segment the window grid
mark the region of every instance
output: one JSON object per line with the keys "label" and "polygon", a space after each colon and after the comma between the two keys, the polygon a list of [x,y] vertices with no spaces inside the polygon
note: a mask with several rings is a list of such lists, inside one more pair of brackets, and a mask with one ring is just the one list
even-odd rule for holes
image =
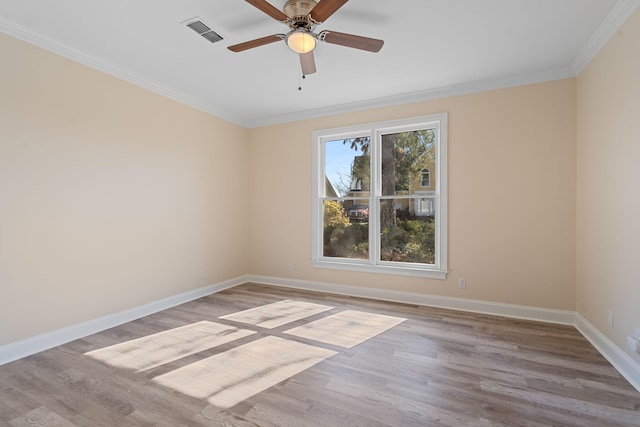
{"label": "window grid", "polygon": [[[447,190],[446,173],[447,113],[413,119],[314,132],[313,138],[314,148],[314,186],[315,190],[313,212],[313,243],[312,258],[314,266],[318,267],[439,278],[446,278],[447,270],[447,216],[446,212]],[[435,129],[435,165],[436,174],[435,189],[408,194],[383,195],[381,180],[381,147],[382,135],[405,132],[419,131],[425,129]],[[416,216],[424,216],[433,215],[435,226],[435,262],[431,264],[411,262],[383,261],[380,256],[381,222],[380,218],[381,204],[392,199],[398,204],[404,200]],[[334,197],[326,194],[324,185],[319,185],[326,170],[325,143],[365,136],[370,138],[370,150],[369,155],[371,182],[369,194],[363,197],[344,196]],[[323,227],[324,205],[326,201],[345,202],[368,205],[368,238],[369,248],[368,259],[360,259],[324,256],[323,237]],[[420,187],[431,187],[431,169],[423,168],[420,172],[417,183]],[[425,170],[427,185],[425,185]]]}

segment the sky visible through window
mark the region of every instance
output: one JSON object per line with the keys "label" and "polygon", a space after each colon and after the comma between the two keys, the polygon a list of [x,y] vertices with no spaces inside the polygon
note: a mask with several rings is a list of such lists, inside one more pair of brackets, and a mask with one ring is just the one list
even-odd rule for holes
{"label": "sky visible through window", "polygon": [[[361,153],[351,148],[349,144],[343,144],[343,140],[337,140],[333,141],[329,141],[325,143],[325,171],[326,175],[335,188],[340,192],[345,188],[348,189],[351,181],[351,168],[354,157],[361,154]],[[344,197],[347,194],[339,194]]]}

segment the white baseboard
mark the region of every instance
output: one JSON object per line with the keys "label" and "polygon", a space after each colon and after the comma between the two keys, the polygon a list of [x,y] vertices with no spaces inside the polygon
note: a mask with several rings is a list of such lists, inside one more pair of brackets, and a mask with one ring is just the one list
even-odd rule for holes
{"label": "white baseboard", "polygon": [[434,307],[514,318],[575,326],[580,333],[640,392],[640,365],[579,314],[569,311],[548,309],[467,299],[370,288],[266,276],[246,275],[183,293],[124,311],[105,316],[0,347],[0,365],[16,360],[119,325],[244,283],[255,283],[343,295]]}
{"label": "white baseboard", "polygon": [[547,309],[458,298],[358,287],[328,283],[263,276],[250,276],[247,277],[250,282],[292,288],[389,301],[471,312],[574,326],[613,366],[633,387],[640,391],[640,365],[579,314],[575,312],[569,311]]}
{"label": "white baseboard", "polygon": [[328,283],[288,279],[275,277],[251,275],[247,277],[250,282],[271,285],[359,297],[395,302],[427,306],[514,318],[569,325],[575,325],[575,312],[499,303],[467,299],[397,291],[358,287]]}
{"label": "white baseboard", "polygon": [[84,322],[13,343],[8,344],[0,347],[0,365],[34,354],[119,325],[193,300],[247,282],[249,276],[243,276],[214,284],[149,303],[144,305]]}
{"label": "white baseboard", "polygon": [[578,330],[615,368],[635,388],[640,392],[640,365],[627,354],[623,351],[613,342],[582,316],[576,313],[576,319],[575,326]]}

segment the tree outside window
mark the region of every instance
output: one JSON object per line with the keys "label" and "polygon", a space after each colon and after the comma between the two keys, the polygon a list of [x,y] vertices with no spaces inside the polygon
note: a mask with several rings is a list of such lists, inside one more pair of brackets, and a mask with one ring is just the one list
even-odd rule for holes
{"label": "tree outside window", "polygon": [[442,175],[446,167],[446,114],[412,120],[376,124],[369,127],[314,132],[314,179],[316,183],[330,181],[331,187],[341,189],[335,194],[327,194],[322,186],[314,185],[314,266],[423,275],[442,278],[446,275],[446,175]]}

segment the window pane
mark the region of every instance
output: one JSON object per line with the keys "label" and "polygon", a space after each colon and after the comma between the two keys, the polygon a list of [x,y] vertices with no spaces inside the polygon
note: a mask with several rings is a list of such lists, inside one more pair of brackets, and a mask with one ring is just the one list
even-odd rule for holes
{"label": "window pane", "polygon": [[[382,178],[381,187],[383,196],[396,195],[411,195],[420,190],[435,188],[435,143],[435,129],[430,129],[382,135],[381,148],[381,174]],[[425,183],[423,171],[429,170],[429,180]]]}
{"label": "window pane", "polygon": [[433,217],[435,213],[435,198],[430,198],[424,197],[426,198],[420,198],[414,199],[415,213],[416,216],[425,217],[425,216],[429,217]]}
{"label": "window pane", "polygon": [[380,222],[381,226],[380,255],[380,261],[435,264],[435,226],[433,212],[429,215],[423,215],[415,209],[424,203],[428,204],[434,200],[426,198],[408,198],[404,199],[384,199],[380,201]]}
{"label": "window pane", "polygon": [[325,142],[325,197],[368,197],[370,188],[370,160],[369,149],[370,137],[359,137],[347,139],[331,141]]}
{"label": "window pane", "polygon": [[421,182],[420,186],[423,187],[430,187],[430,170],[425,168],[426,169],[423,169],[421,173],[422,177],[421,178]]}
{"label": "window pane", "polygon": [[408,275],[444,279],[447,274],[447,113],[324,130],[313,131],[314,178],[313,183],[313,234],[312,257],[314,267],[377,273]]}
{"label": "window pane", "polygon": [[[369,230],[367,201],[357,200],[347,200],[343,201],[325,200],[323,204],[323,257],[335,257],[357,259],[369,259],[369,243],[368,236]],[[355,207],[362,210],[358,215],[352,218]]]}

